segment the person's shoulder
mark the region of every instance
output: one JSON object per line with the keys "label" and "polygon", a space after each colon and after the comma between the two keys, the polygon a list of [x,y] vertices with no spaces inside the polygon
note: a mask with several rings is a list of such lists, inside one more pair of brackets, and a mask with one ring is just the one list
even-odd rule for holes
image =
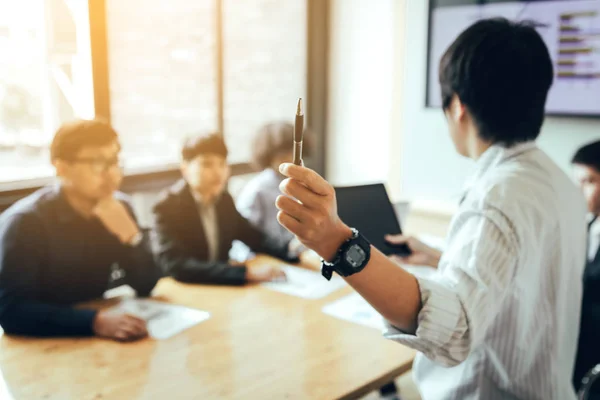
{"label": "person's shoulder", "polygon": [[279,184],[279,182],[275,182],[276,180],[275,176],[275,172],[269,169],[266,169],[258,174],[250,180],[246,186],[254,191],[259,192],[266,190],[269,188]]}
{"label": "person's shoulder", "polygon": [[255,176],[246,183],[241,191],[237,197],[237,204],[245,206],[256,201],[267,188],[270,182],[269,170],[265,170]]}
{"label": "person's shoulder", "polygon": [[2,231],[8,230],[26,225],[29,226],[39,225],[42,221],[44,215],[53,210],[57,195],[57,189],[53,186],[48,186],[40,189],[16,202],[3,212],[0,216],[0,226],[4,228]]}
{"label": "person's shoulder", "polygon": [[10,218],[16,215],[38,215],[52,208],[56,202],[58,195],[58,189],[53,186],[47,186],[39,189],[33,193],[19,200],[13,204],[0,215],[0,221],[6,218]]}
{"label": "person's shoulder", "polygon": [[524,197],[528,197],[547,194],[555,183],[564,173],[549,160],[542,151],[538,149],[529,153],[514,157],[493,167],[484,176],[475,186],[476,197],[482,201],[495,203],[500,202],[518,202]]}
{"label": "person's shoulder", "polygon": [[174,206],[181,202],[182,197],[186,194],[184,192],[188,190],[187,185],[184,180],[180,180],[168,188],[160,192],[157,199],[152,208],[154,212],[161,212],[170,209]]}
{"label": "person's shoulder", "polygon": [[232,195],[226,190],[224,190],[222,194],[220,196],[218,201],[218,205],[227,207],[231,207],[235,208],[235,202]]}
{"label": "person's shoulder", "polygon": [[473,189],[469,194],[467,207],[462,210],[469,212],[473,211],[495,216],[499,220],[503,220],[516,227],[526,224],[533,224],[538,227],[553,226],[558,223],[558,215],[575,203],[580,194],[574,184],[560,168],[544,153],[539,149],[524,156],[499,165],[487,174]]}

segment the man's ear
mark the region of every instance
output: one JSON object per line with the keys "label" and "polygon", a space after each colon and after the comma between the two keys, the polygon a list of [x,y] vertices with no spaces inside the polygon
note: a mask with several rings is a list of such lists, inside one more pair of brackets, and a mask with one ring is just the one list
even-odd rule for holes
{"label": "man's ear", "polygon": [[461,102],[460,98],[455,94],[453,97],[451,104],[451,114],[455,122],[459,122],[463,121],[466,115],[466,109],[465,105]]}
{"label": "man's ear", "polygon": [[180,162],[180,171],[183,178],[186,178],[188,167],[188,162],[184,160]]}
{"label": "man's ear", "polygon": [[52,161],[52,165],[54,166],[56,172],[56,176],[60,177],[64,177],[66,173],[67,167],[68,167],[65,161],[58,159],[56,159]]}

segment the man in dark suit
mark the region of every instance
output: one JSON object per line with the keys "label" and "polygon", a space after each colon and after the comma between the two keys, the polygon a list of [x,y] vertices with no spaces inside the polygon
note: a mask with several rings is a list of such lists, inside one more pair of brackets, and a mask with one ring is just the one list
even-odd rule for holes
{"label": "man in dark suit", "polygon": [[260,282],[269,281],[285,277],[284,272],[274,266],[266,266],[259,268],[249,268],[228,263],[228,255],[234,240],[239,240],[256,252],[269,254],[288,261],[297,261],[297,256],[290,241],[282,246],[269,241],[261,232],[253,227],[236,209],[232,197],[226,190],[229,173],[227,162],[227,148],[221,136],[217,134],[211,134],[190,139],[183,146],[181,170],[183,178],[162,195],[158,203],[154,206],[155,250],[159,261],[166,273],[183,282],[239,285],[249,282]]}
{"label": "man in dark suit", "polygon": [[[572,161],[575,175],[584,193],[590,215],[589,226],[587,263],[584,273],[583,281],[584,285],[579,342],[573,382],[576,388],[580,386],[582,377],[600,361],[600,217],[600,162],[600,140],[584,146],[577,151]],[[594,386],[594,396],[600,396],[600,390]]]}
{"label": "man in dark suit", "polygon": [[60,182],[41,189],[13,205],[0,216],[0,324],[7,334],[42,336],[84,336],[95,335],[118,340],[135,340],[147,335],[146,323],[137,317],[113,312],[82,308],[76,308],[74,304],[101,297],[108,288],[111,276],[124,274],[124,281],[142,296],[149,294],[162,274],[152,256],[149,234],[138,226],[132,210],[123,194],[116,192],[123,176],[119,160],[120,147],[116,133],[106,122],[94,121],[77,121],[63,125],[56,134],[51,145],[51,159]]}

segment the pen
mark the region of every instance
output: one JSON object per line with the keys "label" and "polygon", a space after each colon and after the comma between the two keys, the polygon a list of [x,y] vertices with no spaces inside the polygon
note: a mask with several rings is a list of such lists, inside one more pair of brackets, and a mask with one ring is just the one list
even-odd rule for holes
{"label": "pen", "polygon": [[296,116],[295,117],[294,135],[293,142],[294,140],[293,163],[296,165],[302,165],[302,154],[303,134],[304,118],[304,114],[302,110],[302,98],[299,98],[297,106]]}

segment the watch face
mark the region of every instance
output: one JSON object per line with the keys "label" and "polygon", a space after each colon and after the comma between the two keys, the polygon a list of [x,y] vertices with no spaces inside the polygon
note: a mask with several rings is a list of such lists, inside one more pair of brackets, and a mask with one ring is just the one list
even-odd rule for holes
{"label": "watch face", "polygon": [[350,247],[346,253],[345,256],[347,263],[351,265],[354,268],[360,268],[366,259],[366,254],[364,250],[360,246],[355,244]]}

